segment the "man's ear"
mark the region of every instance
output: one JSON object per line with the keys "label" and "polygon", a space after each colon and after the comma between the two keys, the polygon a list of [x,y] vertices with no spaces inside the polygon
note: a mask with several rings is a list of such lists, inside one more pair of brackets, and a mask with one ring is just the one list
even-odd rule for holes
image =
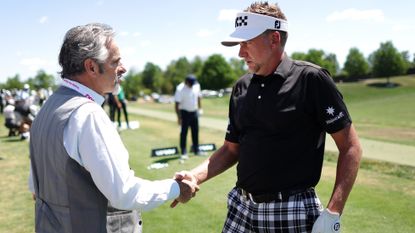
{"label": "man's ear", "polygon": [[84,62],[84,66],[85,70],[90,76],[94,76],[94,77],[98,75],[99,73],[99,69],[98,65],[93,59],[89,58],[87,58]]}
{"label": "man's ear", "polygon": [[281,35],[278,31],[274,31],[272,34],[272,43],[275,44],[280,44],[281,42]]}

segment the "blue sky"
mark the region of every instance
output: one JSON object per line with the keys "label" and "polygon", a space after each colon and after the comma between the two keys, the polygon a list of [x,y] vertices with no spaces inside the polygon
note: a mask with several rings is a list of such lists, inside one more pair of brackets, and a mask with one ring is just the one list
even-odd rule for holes
{"label": "blue sky", "polygon": [[[0,38],[1,53],[0,60],[0,82],[5,82],[7,78],[19,73],[22,81],[34,76],[39,69],[55,75],[60,69],[57,59],[64,34],[71,27],[92,22],[102,22],[111,25],[117,33],[116,40],[121,50],[122,60],[127,69],[141,71],[147,62],[153,62],[163,69],[172,61],[184,56],[191,60],[197,55],[203,58],[215,53],[220,53],[226,58],[237,57],[238,46],[231,48],[221,46],[220,41],[233,31],[234,23],[234,16],[237,11],[245,9],[252,1],[244,0],[211,0],[207,1],[187,0],[163,0],[147,1],[120,0],[116,1],[102,0],[39,0],[35,1],[17,0],[3,0],[0,9],[0,27],[2,31]],[[335,53],[342,67],[350,48],[357,47],[366,57],[380,46],[381,42],[391,41],[399,51],[408,50],[412,56],[415,52],[415,1],[409,0],[316,0],[312,1],[300,0],[279,0],[278,3],[288,18],[289,28],[289,36],[286,48],[288,54],[295,52],[306,52],[311,48],[322,49],[327,53]]]}

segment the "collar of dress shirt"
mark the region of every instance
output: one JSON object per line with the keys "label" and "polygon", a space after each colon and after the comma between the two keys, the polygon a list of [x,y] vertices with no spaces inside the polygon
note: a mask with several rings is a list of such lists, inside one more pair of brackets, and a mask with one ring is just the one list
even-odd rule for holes
{"label": "collar of dress shirt", "polygon": [[100,105],[102,105],[105,99],[105,98],[91,89],[75,81],[64,78],[62,83],[61,85],[76,91],[87,98],[95,102]]}

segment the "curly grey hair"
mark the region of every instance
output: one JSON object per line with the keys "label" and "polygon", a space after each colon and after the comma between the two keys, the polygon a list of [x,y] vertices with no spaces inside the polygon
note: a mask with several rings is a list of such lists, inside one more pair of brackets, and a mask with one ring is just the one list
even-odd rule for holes
{"label": "curly grey hair", "polygon": [[113,29],[108,25],[100,23],[92,23],[87,25],[77,26],[72,28],[66,33],[59,55],[59,63],[62,68],[60,74],[62,78],[66,78],[83,73],[85,70],[84,65],[84,61],[89,58],[98,63],[99,67],[99,72],[103,73],[103,65],[109,54],[108,49],[109,44],[115,35]]}

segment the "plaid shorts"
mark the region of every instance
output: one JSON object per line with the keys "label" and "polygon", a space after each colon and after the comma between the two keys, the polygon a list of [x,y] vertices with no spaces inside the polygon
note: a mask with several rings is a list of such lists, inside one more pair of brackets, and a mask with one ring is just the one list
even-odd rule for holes
{"label": "plaid shorts", "polygon": [[238,188],[233,188],[228,195],[228,211],[227,218],[222,231],[224,233],[270,233],[274,232],[285,233],[300,233],[311,232],[313,225],[323,208],[315,192],[312,188],[300,193],[288,197],[287,200],[278,200],[266,203],[255,203],[239,193]]}

